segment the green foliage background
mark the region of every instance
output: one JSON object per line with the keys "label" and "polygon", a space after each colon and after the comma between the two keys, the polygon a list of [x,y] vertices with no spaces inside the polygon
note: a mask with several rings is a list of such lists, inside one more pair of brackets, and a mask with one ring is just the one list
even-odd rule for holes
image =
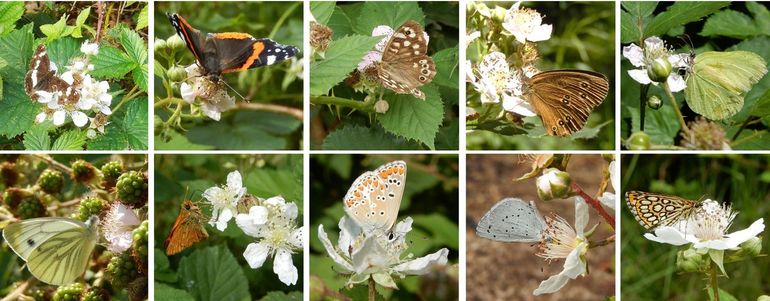
{"label": "green foliage background", "polygon": [[[455,273],[459,255],[458,208],[458,166],[457,155],[313,155],[310,162],[310,194],[312,199],[310,207],[310,265],[311,277],[318,277],[311,284],[311,292],[323,289],[334,291],[342,290],[347,279],[334,270],[335,263],[330,259],[318,237],[318,227],[322,224],[332,243],[336,244],[339,233],[338,222],[345,214],[342,201],[350,186],[360,174],[372,170],[385,163],[397,160],[407,161],[407,177],[405,190],[396,223],[408,216],[413,218],[413,229],[407,236],[407,243],[411,245],[402,255],[412,253],[417,258],[435,252],[444,247],[449,248],[448,265],[454,265]],[[408,276],[404,279],[394,278],[400,290],[384,289],[378,286],[378,292],[391,300],[413,300],[419,296],[422,299],[431,299],[441,293],[456,297],[458,287],[456,275],[452,276],[451,268],[437,270],[438,276]],[[360,285],[352,291],[346,290],[341,292],[354,300],[362,288],[366,297],[366,285]],[[437,292],[437,286],[445,289]]]}
{"label": "green foliage background", "polygon": [[[208,224],[204,226],[209,234],[208,238],[175,255],[167,257],[163,248],[164,242],[178,214],[184,198],[198,203],[206,216],[210,216],[211,207],[203,204],[207,201],[200,195],[207,189],[214,186],[226,185],[227,174],[237,169],[241,174],[248,193],[261,198],[267,198],[280,195],[288,202],[294,202],[299,210],[298,222],[303,221],[303,166],[302,155],[156,155],[155,160],[155,300],[236,300],[269,298],[269,300],[301,300],[303,284],[303,262],[301,253],[294,254],[292,259],[299,272],[299,279],[296,285],[288,286],[279,281],[278,276],[273,273],[273,261],[271,256],[260,269],[251,269],[242,255],[247,245],[256,240],[242,232],[232,219],[223,233]],[[187,283],[196,283],[191,287],[186,287]]]}
{"label": "green foliage background", "polygon": [[111,108],[110,124],[105,127],[105,134],[92,139],[86,137],[87,127],[78,128],[69,121],[58,128],[49,120],[37,125],[34,118],[44,106],[31,100],[24,90],[24,81],[34,49],[41,43],[45,44],[61,75],[71,58],[84,55],[80,52],[80,46],[84,40],[94,41],[97,23],[97,14],[92,2],[81,2],[77,4],[52,2],[28,3],[33,9],[25,10],[25,2],[0,2],[0,78],[0,148],[8,150],[20,149],[33,150],[142,150],[147,149],[148,110],[147,103],[147,3],[135,2],[130,5],[118,1],[106,3],[106,9],[115,12],[120,5],[124,12],[117,26],[114,22],[102,28],[99,53],[90,60],[96,69],[88,73],[97,80],[108,80],[110,84],[109,93],[113,96]]}
{"label": "green foliage background", "polygon": [[[458,50],[459,33],[458,2],[376,2],[368,1],[339,3],[331,2],[311,2],[311,12],[318,22],[333,29],[332,40],[323,58],[315,56],[311,64],[311,148],[331,150],[459,149],[458,135],[459,127],[458,113],[459,81]],[[424,102],[410,95],[393,93],[388,90],[383,97],[389,104],[389,110],[383,114],[374,113],[373,102],[365,102],[366,94],[356,91],[344,81],[354,70],[363,57],[383,37],[371,37],[372,29],[380,25],[387,25],[395,30],[408,20],[414,20],[421,24],[429,36],[428,55],[432,57],[436,65],[437,75],[430,84],[420,88],[427,95]]]}
{"label": "green foliage background", "polygon": [[[212,120],[204,115],[199,118],[184,118],[181,125],[183,129],[168,130],[170,140],[166,141],[158,134],[165,129],[159,124],[168,120],[172,112],[156,106],[155,115],[156,128],[155,149],[198,150],[212,149],[251,150],[302,149],[302,120],[283,113],[260,110],[252,110],[241,107],[223,113],[220,121]],[[297,57],[300,61],[304,57],[303,42],[303,19],[302,2],[156,2],[155,7],[155,36],[159,39],[167,39],[176,33],[165,13],[178,13],[195,28],[205,33],[232,32],[248,33],[256,38],[270,38],[281,44],[296,46],[300,51]],[[285,61],[271,66],[266,66],[235,73],[222,75],[222,79],[251,103],[277,105],[301,114],[303,106],[303,87],[300,70],[289,70],[290,64]],[[160,77],[166,78],[165,71],[168,67],[156,52],[155,75],[156,99],[162,99],[168,96]],[[183,67],[196,63],[192,53],[185,47],[176,54],[177,64]],[[236,97],[236,105],[243,105],[243,100],[227,87],[229,95]],[[173,93],[179,98],[179,86],[174,86]]]}
{"label": "green foliage background", "polygon": [[[730,204],[739,213],[728,232],[744,229],[759,218],[765,218],[765,224],[770,216],[770,156],[766,155],[623,155],[621,176],[623,191],[637,190],[674,195],[693,200],[704,197]],[[703,274],[685,273],[678,272],[675,267],[677,250],[682,248],[650,241],[643,237],[645,230],[633,217],[624,203],[621,209],[621,294],[623,300],[709,300],[705,287],[707,283]],[[733,295],[738,300],[754,300],[770,291],[770,284],[767,280],[767,272],[770,268],[770,261],[766,256],[724,265],[729,278],[719,277],[719,288]],[[768,254],[770,247],[766,229],[763,235],[762,254]]]}
{"label": "green foliage background", "polygon": [[[536,63],[538,68],[543,71],[561,69],[577,69],[590,70],[604,74],[610,82],[609,93],[601,105],[593,110],[584,129],[570,137],[557,137],[547,136],[538,116],[524,118],[527,127],[491,122],[478,128],[487,130],[477,130],[467,134],[467,150],[516,149],[526,150],[547,149],[615,149],[615,131],[614,123],[615,83],[615,6],[614,2],[523,2],[522,7],[533,9],[543,15],[543,24],[550,24],[554,27],[549,40],[536,43],[541,60]],[[467,49],[467,59],[475,63],[480,62],[484,55],[475,42]],[[515,2],[482,2],[492,9],[497,6],[508,10]],[[468,99],[479,97],[471,85],[467,84]],[[469,10],[467,14],[468,20],[478,16],[478,12]],[[494,29],[482,28],[468,29],[469,33],[473,30],[480,30],[484,39],[483,33]]]}
{"label": "green foliage background", "polygon": [[[654,2],[623,2],[621,14],[621,42],[624,46],[632,43],[642,45],[645,38],[652,36],[660,36],[677,53],[685,53],[693,50],[690,41],[696,54],[707,51],[732,51],[741,50],[754,52],[762,57],[766,62],[770,62],[770,13],[767,2]],[[732,149],[770,149],[770,117],[770,76],[765,75],[745,96],[742,110],[732,117],[717,123],[725,130]],[[656,111],[645,107],[644,132],[648,134],[652,143],[660,148],[669,148],[678,143],[681,128],[671,104],[662,88],[651,86],[647,96],[656,95],[663,101],[662,107]],[[624,140],[640,129],[640,85],[629,76],[627,71],[634,68],[627,59],[621,58],[621,67],[622,98],[621,107],[621,135]],[[690,110],[685,103],[684,92],[674,94],[686,121],[693,121],[698,115]]]}

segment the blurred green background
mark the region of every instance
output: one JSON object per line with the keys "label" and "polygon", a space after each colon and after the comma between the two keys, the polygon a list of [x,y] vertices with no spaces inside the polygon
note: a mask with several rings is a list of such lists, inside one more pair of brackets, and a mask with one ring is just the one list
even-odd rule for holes
{"label": "blurred green background", "polygon": [[[698,200],[704,197],[730,204],[739,213],[728,232],[744,229],[759,218],[765,218],[765,223],[770,215],[770,155],[736,155],[623,155],[622,160],[622,191],[639,190],[674,195],[693,200]],[[706,281],[703,274],[691,273],[681,273],[676,270],[676,252],[682,248],[650,241],[643,237],[645,230],[633,217],[625,204],[623,204],[621,218],[622,239],[621,244],[621,294],[623,300],[707,300]],[[719,277],[719,288],[728,292],[740,300],[755,300],[761,295],[770,294],[770,284],[767,277],[770,266],[770,260],[767,256],[724,265],[729,278]],[[766,237],[763,241],[762,254],[768,254],[770,243]]]}
{"label": "blurred green background", "polygon": [[[296,46],[300,51],[296,57],[301,61],[304,56],[303,41],[303,17],[302,2],[155,2],[155,38],[166,39],[176,34],[165,13],[178,13],[194,27],[204,33],[235,32],[247,33],[256,38],[270,38],[281,44]],[[156,133],[156,149],[300,149],[302,144],[302,121],[290,115],[269,111],[237,108],[222,114],[220,122],[204,117],[193,120],[186,118],[182,125],[186,130],[171,134],[171,141],[165,141]],[[223,75],[222,79],[233,89],[227,88],[228,94],[236,98],[236,106],[251,103],[263,103],[282,106],[294,111],[303,109],[303,90],[302,69],[290,70],[291,63],[285,61],[276,64]],[[195,63],[192,53],[185,47],[175,56],[185,58],[178,62],[183,67]],[[166,97],[165,89],[159,77],[154,76],[157,99]],[[156,108],[155,114],[164,120],[168,119],[170,112]],[[156,61],[165,64],[165,60],[156,53]],[[249,103],[244,102],[232,89],[242,95]],[[179,96],[179,88],[175,87],[176,95]],[[219,135],[225,131],[229,135]]]}
{"label": "blurred green background", "polygon": [[[437,269],[427,275],[419,276],[408,276],[403,279],[394,278],[400,290],[384,289],[377,285],[378,292],[391,300],[435,300],[438,294],[442,294],[451,300],[457,298],[458,287],[456,269],[459,254],[458,209],[458,163],[456,155],[313,155],[310,160],[310,193],[312,200],[310,206],[310,251],[311,291],[318,291],[322,285],[329,290],[336,291],[341,290],[348,279],[334,270],[335,263],[330,259],[318,237],[319,224],[322,224],[332,243],[336,245],[339,234],[338,222],[345,214],[342,201],[350,186],[360,174],[372,170],[385,163],[397,160],[407,161],[407,180],[397,222],[410,215],[413,219],[413,229],[407,236],[407,243],[411,245],[401,256],[411,253],[417,258],[437,251],[442,248],[449,248],[447,268]],[[360,284],[359,288],[367,288]]]}
{"label": "blurred green background", "polygon": [[[615,130],[614,125],[615,75],[615,2],[542,2],[524,2],[521,7],[531,8],[543,15],[543,24],[551,24],[553,28],[551,39],[536,43],[541,58],[536,64],[541,71],[561,69],[579,69],[595,71],[604,74],[610,82],[609,94],[601,105],[594,109],[589,118],[586,127],[595,127],[610,120],[610,123],[602,127],[598,135],[591,140],[553,137],[532,138],[524,135],[505,136],[485,131],[475,131],[467,135],[467,150],[518,149],[526,150],[547,149],[614,149]],[[479,51],[472,45],[467,52],[467,59],[476,62],[480,62]],[[497,6],[509,9],[515,2],[483,2],[491,9]],[[467,17],[472,19],[472,12],[468,12]],[[468,86],[468,92],[474,88]]]}
{"label": "blurred green background", "polygon": [[[230,221],[225,231],[221,232],[208,224],[204,226],[209,234],[208,238],[175,255],[167,257],[163,248],[164,242],[179,212],[183,199],[190,199],[199,204],[205,216],[210,217],[211,207],[201,195],[207,188],[226,185],[228,173],[235,170],[240,171],[247,193],[262,198],[267,198],[280,195],[288,202],[294,202],[299,210],[298,220],[301,225],[303,218],[303,163],[302,155],[155,155],[155,229],[155,262],[156,300],[166,299],[160,297],[160,293],[166,293],[172,288],[185,290],[184,285],[188,280],[179,268],[179,263],[187,257],[192,258],[200,251],[209,252],[201,254],[218,254],[225,257],[234,256],[241,271],[236,270],[226,275],[206,275],[214,284],[217,277],[234,277],[226,285],[234,285],[230,282],[247,283],[250,299],[259,299],[271,292],[275,294],[281,292],[290,293],[301,297],[303,284],[303,264],[302,253],[295,253],[292,258],[294,264],[299,271],[299,279],[296,285],[288,286],[279,281],[278,277],[273,271],[272,255],[260,269],[251,269],[242,255],[247,245],[257,240],[245,234],[237,226],[234,219]],[[198,287],[206,287],[203,283]],[[213,260],[217,258],[203,258]]]}

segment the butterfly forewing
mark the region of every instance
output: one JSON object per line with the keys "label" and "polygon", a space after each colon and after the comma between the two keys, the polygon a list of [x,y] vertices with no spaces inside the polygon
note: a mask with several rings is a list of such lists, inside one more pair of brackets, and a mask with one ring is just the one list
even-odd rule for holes
{"label": "butterfly forewing", "polygon": [[592,110],[604,101],[609,91],[609,83],[603,74],[594,72],[578,70],[554,70],[537,74],[530,79],[529,86],[528,98],[542,120],[548,134],[556,136],[566,136],[578,131],[583,128]]}
{"label": "butterfly forewing", "polygon": [[173,255],[178,253],[198,242],[208,237],[208,234],[204,227],[206,219],[203,215],[199,207],[189,200],[185,200],[182,205],[178,216],[173,226],[164,243],[167,255]]}
{"label": "butterfly forewing", "polygon": [[383,233],[391,228],[397,217],[405,186],[406,172],[406,163],[402,161],[394,161],[381,166],[375,170],[367,172],[358,177],[348,191],[344,198],[344,207],[347,214],[368,233],[379,231]]}
{"label": "butterfly forewing", "polygon": [[494,205],[481,219],[476,229],[477,235],[484,238],[505,242],[536,242],[541,240],[542,231],[546,228],[545,222],[533,202],[527,203],[520,199],[516,198],[507,198]]}
{"label": "butterfly forewing", "polygon": [[407,21],[395,31],[385,46],[381,62],[377,65],[379,78],[385,87],[399,94],[413,94],[416,98],[424,99],[424,94],[418,88],[432,81],[436,74],[435,64],[431,57],[427,55],[428,42],[425,37],[424,31],[420,25],[414,21]]}
{"label": "butterfly forewing", "polygon": [[684,199],[679,197],[652,193],[637,191],[629,191],[625,193],[627,205],[632,214],[639,223],[647,230],[651,230],[661,226],[669,226],[686,219],[690,216],[699,205],[699,203],[691,200]]}

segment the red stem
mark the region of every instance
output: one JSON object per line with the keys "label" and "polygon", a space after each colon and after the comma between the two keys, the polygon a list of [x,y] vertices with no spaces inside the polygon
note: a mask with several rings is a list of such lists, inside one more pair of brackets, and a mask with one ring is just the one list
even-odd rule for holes
{"label": "red stem", "polygon": [[600,201],[590,196],[576,183],[572,182],[571,186],[572,190],[576,192],[595,210],[600,214],[613,229],[615,229],[615,218],[605,211],[600,202]]}

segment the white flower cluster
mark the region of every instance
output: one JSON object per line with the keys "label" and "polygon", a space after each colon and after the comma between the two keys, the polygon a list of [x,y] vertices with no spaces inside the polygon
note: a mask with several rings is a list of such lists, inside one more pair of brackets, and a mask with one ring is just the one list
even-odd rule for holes
{"label": "white flower cluster", "polygon": [[218,82],[214,82],[210,79],[202,75],[200,67],[195,63],[185,68],[189,82],[183,82],[180,86],[180,92],[183,100],[190,104],[194,104],[196,99],[200,99],[200,107],[205,115],[214,120],[219,121],[221,117],[221,113],[236,107],[235,100],[232,96],[228,95],[226,89]]}
{"label": "white flower cluster", "polygon": [[[81,46],[80,50],[85,56],[71,61],[71,65],[66,66],[67,70],[59,77],[74,88],[80,96],[74,103],[63,96],[63,92],[36,91],[38,102],[47,106],[36,117],[36,122],[41,123],[48,119],[52,120],[54,125],[59,126],[63,125],[68,115],[77,127],[82,127],[92,121],[88,135],[91,139],[96,136],[96,131],[103,134],[105,125],[109,123],[106,117],[112,114],[110,107],[113,98],[109,93],[109,84],[105,81],[97,81],[87,73],[95,68],[89,61],[89,57],[98,54],[98,44],[85,41]],[[89,117],[87,112],[96,112],[95,117]],[[51,69],[56,71],[56,65],[51,61]]]}
{"label": "white flower cluster", "polygon": [[266,200],[259,200],[258,204],[250,206],[248,214],[238,214],[237,209],[238,203],[246,193],[247,188],[243,187],[241,174],[236,170],[228,174],[226,186],[209,188],[202,194],[212,206],[212,217],[209,223],[221,231],[225,230],[229,221],[234,217],[238,226],[245,234],[258,239],[256,242],[249,244],[243,254],[250,267],[254,269],[260,268],[269,256],[273,256],[273,270],[279,277],[280,281],[288,285],[296,284],[299,276],[297,268],[293,265],[292,254],[301,251],[303,247],[304,227],[297,227],[298,207],[293,203],[288,203],[280,196],[273,197]]}

